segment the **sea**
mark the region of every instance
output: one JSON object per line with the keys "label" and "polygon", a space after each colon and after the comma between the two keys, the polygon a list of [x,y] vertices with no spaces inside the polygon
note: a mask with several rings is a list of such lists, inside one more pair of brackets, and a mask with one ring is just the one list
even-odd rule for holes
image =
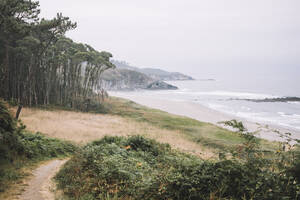
{"label": "sea", "polygon": [[168,83],[177,86],[178,90],[143,91],[136,91],[140,95],[175,101],[186,101],[200,104],[214,110],[240,118],[243,118],[249,121],[279,126],[300,132],[300,102],[256,102],[250,100],[258,100],[279,98],[292,97],[300,97],[300,84],[296,84],[296,79],[268,79],[264,77],[261,79],[243,79],[231,78],[215,80],[213,79],[203,79],[188,81],[168,81]]}

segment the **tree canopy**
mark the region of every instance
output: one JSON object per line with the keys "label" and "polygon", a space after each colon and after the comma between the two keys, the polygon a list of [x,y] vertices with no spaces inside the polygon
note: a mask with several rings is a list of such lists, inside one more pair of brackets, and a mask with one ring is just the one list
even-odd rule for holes
{"label": "tree canopy", "polygon": [[40,11],[38,1],[24,0],[0,0],[0,97],[6,100],[12,100],[25,105],[51,104],[72,105],[79,99],[86,99],[93,95],[98,88],[99,84],[100,74],[107,69],[115,67],[110,61],[112,54],[105,52],[99,52],[89,45],[74,42],[70,38],[64,37],[66,32],[76,28],[77,24],[72,22],[69,18],[64,16],[60,13],[53,19],[44,19],[39,17]]}

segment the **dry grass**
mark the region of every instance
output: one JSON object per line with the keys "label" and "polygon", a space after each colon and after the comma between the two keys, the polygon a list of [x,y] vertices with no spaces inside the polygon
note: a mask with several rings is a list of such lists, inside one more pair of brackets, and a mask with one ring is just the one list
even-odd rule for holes
{"label": "dry grass", "polygon": [[41,132],[48,136],[67,140],[75,142],[79,144],[85,144],[94,140],[100,139],[106,135],[113,136],[143,135],[163,143],[168,143],[175,148],[185,152],[194,154],[206,159],[215,157],[214,150],[207,147],[203,147],[185,138],[184,134],[180,133],[181,132],[156,127],[148,123],[142,122],[138,122],[132,119],[120,117],[121,116],[85,113],[58,110],[54,111],[48,111],[35,109],[23,108],[20,118],[29,130],[33,132]]}
{"label": "dry grass", "polygon": [[52,137],[73,141],[79,144],[84,144],[91,141],[101,138],[106,135],[110,135],[125,136],[129,132],[133,132],[134,128],[130,126],[130,124],[125,122],[122,118],[114,116],[109,115],[93,114],[76,112],[66,111],[49,111],[34,109],[30,109],[26,108],[22,110],[20,118],[26,126],[29,131],[36,132],[41,132],[46,135]]}

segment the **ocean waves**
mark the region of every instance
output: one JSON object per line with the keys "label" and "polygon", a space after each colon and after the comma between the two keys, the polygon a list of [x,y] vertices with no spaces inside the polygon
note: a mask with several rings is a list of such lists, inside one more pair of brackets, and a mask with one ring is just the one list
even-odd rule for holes
{"label": "ocean waves", "polygon": [[[246,119],[250,121],[277,125],[284,127],[289,128],[300,130],[300,110],[293,110],[289,109],[284,106],[280,105],[275,109],[269,106],[264,105],[263,109],[252,104],[234,104],[236,105],[228,104],[222,104],[222,102],[216,102],[212,102],[202,103],[211,109],[231,115],[240,118]],[[296,111],[298,113],[292,113]],[[277,110],[283,110],[281,111],[276,111]]]}
{"label": "ocean waves", "polygon": [[186,90],[180,90],[175,92],[179,94],[198,96],[212,96],[229,99],[235,98],[238,99],[260,99],[275,98],[279,98],[278,96],[266,94],[256,93],[243,92],[225,91],[206,91],[208,92],[193,91],[185,89]]}

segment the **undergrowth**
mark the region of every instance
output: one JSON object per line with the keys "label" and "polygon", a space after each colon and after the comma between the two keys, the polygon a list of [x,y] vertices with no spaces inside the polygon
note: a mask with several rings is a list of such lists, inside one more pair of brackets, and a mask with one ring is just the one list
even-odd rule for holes
{"label": "undergrowth", "polygon": [[76,146],[69,142],[62,141],[57,139],[48,138],[40,133],[33,134],[26,131],[25,127],[22,123],[15,120],[11,115],[5,103],[0,100],[0,193],[5,191],[9,186],[12,183],[23,177],[24,175],[21,169],[39,161],[54,158],[67,156],[73,154],[77,150]]}
{"label": "undergrowth", "polygon": [[[38,105],[34,106],[34,108],[45,110],[63,110],[67,111],[84,112],[95,113],[102,114],[106,114],[110,113],[111,106],[105,101],[99,101],[99,99],[97,98],[84,99],[82,98],[78,98],[74,100],[73,99],[73,104],[70,103],[65,105],[56,104]],[[10,103],[13,107],[15,105],[11,103]]]}
{"label": "undergrowth", "polygon": [[[106,137],[101,140],[90,143],[71,159],[57,175],[58,186],[69,199],[91,200],[96,199],[150,199],[154,200],[167,199],[171,200],[232,199],[295,199],[299,198],[300,181],[297,175],[299,171],[296,160],[289,162],[290,157],[278,160],[277,159],[269,160],[262,156],[259,146],[251,136],[245,135],[245,142],[228,158],[222,155],[219,161],[208,161],[173,150],[166,144],[161,144],[141,136],[121,137]],[[278,154],[275,158],[283,158]]]}

